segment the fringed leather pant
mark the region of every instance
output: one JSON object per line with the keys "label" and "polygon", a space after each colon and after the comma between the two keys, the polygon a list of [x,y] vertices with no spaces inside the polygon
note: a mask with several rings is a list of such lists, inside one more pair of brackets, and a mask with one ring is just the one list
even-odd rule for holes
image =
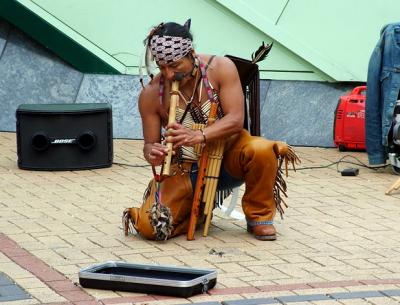
{"label": "fringed leather pant", "polygon": [[[269,141],[264,138],[252,136],[244,129],[238,138],[224,153],[223,164],[224,168],[232,177],[244,180],[246,186],[244,195],[242,199],[242,207],[249,225],[264,224],[272,224],[276,211],[276,203],[274,193],[274,187],[278,169],[278,155],[287,153],[287,145],[282,142]],[[177,164],[172,165],[172,169],[176,174],[163,180],[161,184],[161,203],[170,208],[173,219],[172,223],[174,228],[171,237],[187,233],[193,198],[193,189],[189,174],[186,170],[190,169],[191,163],[183,163],[184,171],[178,168]],[[155,239],[153,229],[149,221],[148,212],[155,200],[155,183],[152,179],[150,183],[150,194],[144,201],[143,205],[139,208],[131,208],[126,210],[136,230],[144,237],[148,239]]]}

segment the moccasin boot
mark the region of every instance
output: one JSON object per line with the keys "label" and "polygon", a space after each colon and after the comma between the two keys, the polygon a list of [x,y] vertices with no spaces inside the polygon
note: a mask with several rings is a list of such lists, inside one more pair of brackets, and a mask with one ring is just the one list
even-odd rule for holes
{"label": "moccasin boot", "polygon": [[264,241],[271,241],[276,240],[276,231],[274,225],[267,225],[263,224],[261,225],[257,225],[253,226],[247,225],[247,231],[255,236],[256,239]]}

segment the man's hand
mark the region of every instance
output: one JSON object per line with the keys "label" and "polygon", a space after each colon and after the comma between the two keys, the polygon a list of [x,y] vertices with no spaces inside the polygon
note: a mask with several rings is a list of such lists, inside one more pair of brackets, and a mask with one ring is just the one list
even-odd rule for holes
{"label": "man's hand", "polygon": [[168,152],[168,148],[166,146],[159,143],[148,143],[144,145],[144,151],[143,149],[145,159],[152,165],[154,166],[158,166],[163,164],[165,157],[166,156]]}
{"label": "man's hand", "polygon": [[165,134],[166,142],[169,143],[173,143],[173,148],[174,150],[182,146],[194,146],[195,144],[202,143],[204,139],[202,132],[199,130],[193,130],[189,129],[178,123],[172,123],[168,124],[166,128],[167,130]]}

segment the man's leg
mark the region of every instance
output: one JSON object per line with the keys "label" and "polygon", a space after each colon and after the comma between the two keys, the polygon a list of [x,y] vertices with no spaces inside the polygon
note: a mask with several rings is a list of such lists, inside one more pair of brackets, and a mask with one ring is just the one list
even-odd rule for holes
{"label": "man's leg", "polygon": [[258,239],[267,240],[272,240],[276,239],[276,232],[272,222],[276,212],[276,205],[274,195],[274,188],[278,165],[278,161],[277,157],[279,153],[277,145],[275,142],[267,140],[261,137],[253,137],[246,131],[242,131],[240,137],[229,149],[224,155],[224,167],[229,174],[237,178],[244,178],[246,186],[244,195],[242,201],[242,207],[247,219],[249,233],[252,232]]}
{"label": "man's leg", "polygon": [[[170,171],[176,171],[176,174],[165,179],[161,184],[161,203],[170,209],[172,217],[172,221],[173,229],[171,237],[178,236],[187,232],[191,208],[193,199],[191,182],[188,173],[181,174],[180,170],[175,165]],[[129,213],[135,228],[143,237],[154,240],[155,236],[152,225],[150,223],[148,210],[149,211],[155,201],[155,194],[156,188],[153,180],[150,187],[150,194],[146,199],[140,208],[130,208]]]}

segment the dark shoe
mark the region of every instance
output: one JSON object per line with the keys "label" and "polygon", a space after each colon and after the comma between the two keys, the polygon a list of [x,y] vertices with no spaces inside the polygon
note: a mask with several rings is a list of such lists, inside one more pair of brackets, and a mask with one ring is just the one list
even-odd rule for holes
{"label": "dark shoe", "polygon": [[276,230],[274,226],[272,225],[266,225],[262,224],[264,225],[257,225],[253,226],[247,225],[247,231],[255,236],[256,239],[266,241],[271,241],[276,240]]}

